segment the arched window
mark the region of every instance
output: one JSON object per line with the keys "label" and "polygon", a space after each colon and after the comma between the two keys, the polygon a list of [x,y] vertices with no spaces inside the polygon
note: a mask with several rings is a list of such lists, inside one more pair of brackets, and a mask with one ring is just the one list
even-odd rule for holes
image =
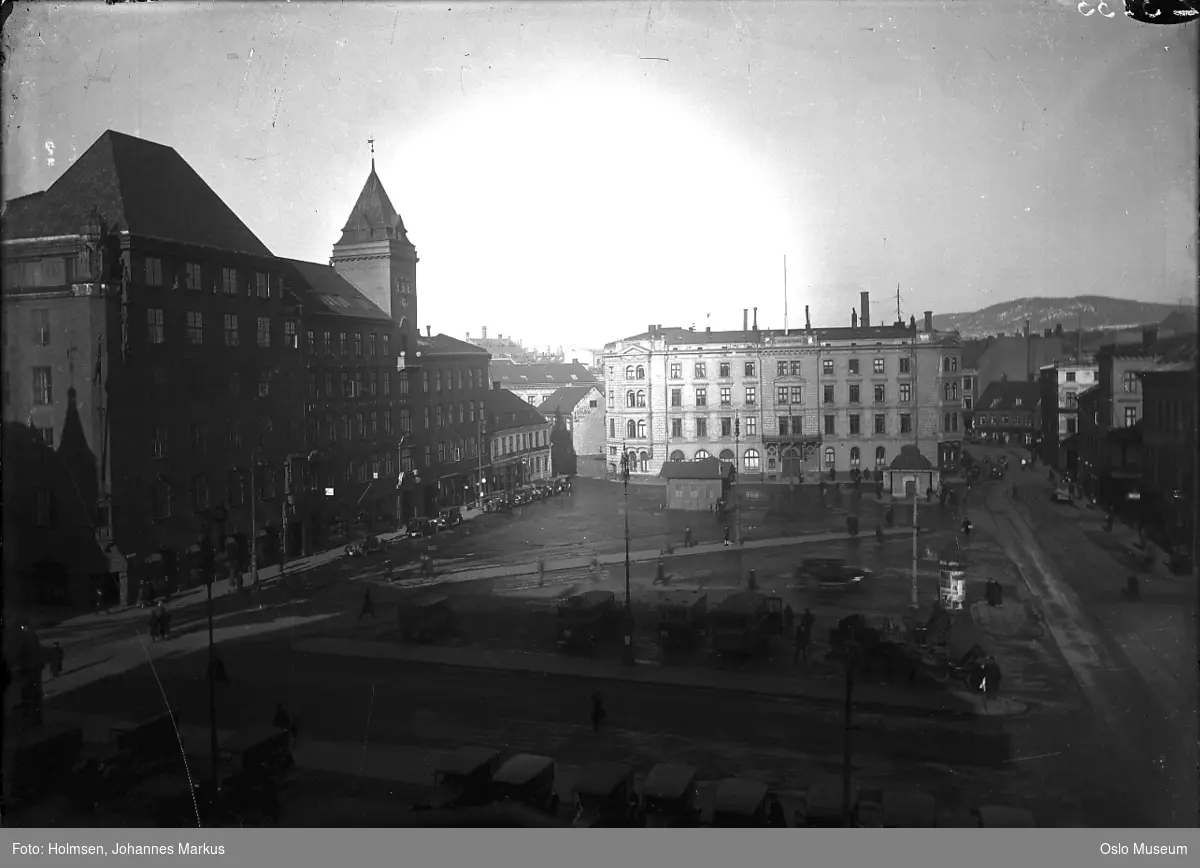
{"label": "arched window", "polygon": [[647,451],[642,451],[639,456],[639,464],[641,472],[648,472],[649,468],[649,455]]}
{"label": "arched window", "polygon": [[671,453],[669,461],[674,462],[681,462],[685,460],[684,452],[676,450]]}
{"label": "arched window", "polygon": [[631,408],[636,406],[636,393],[631,390],[626,393],[626,406]]}
{"label": "arched window", "polygon": [[952,415],[952,426],[951,431],[958,432],[959,414],[955,411]]}
{"label": "arched window", "polygon": [[639,407],[646,407],[646,396],[645,392],[639,390],[636,395],[637,405]]}
{"label": "arched window", "polygon": [[627,366],[625,373],[625,377],[627,380],[631,380],[635,378],[635,368],[632,366]]}
{"label": "arched window", "polygon": [[855,468],[859,467],[861,462],[861,455],[859,447],[856,446],[851,448],[850,453],[850,465]]}
{"label": "arched window", "polygon": [[634,439],[637,434],[637,428],[635,420],[627,420],[627,439]]}
{"label": "arched window", "polygon": [[735,457],[733,451],[725,449],[720,452],[719,457],[721,461],[725,461],[732,462]]}
{"label": "arched window", "polygon": [[758,451],[754,449],[749,449],[744,452],[744,469],[749,472],[756,472],[760,470],[760,455]]}
{"label": "arched window", "polygon": [[636,471],[638,467],[637,456],[636,452],[630,451],[627,456],[629,469],[632,471]]}
{"label": "arched window", "polygon": [[641,380],[645,379],[645,368],[639,365],[636,369],[636,379]]}
{"label": "arched window", "polygon": [[947,401],[951,400],[951,383],[943,383],[943,399]]}
{"label": "arched window", "polygon": [[639,420],[637,423],[637,435],[639,439],[645,439],[647,431],[647,428],[645,420]]}
{"label": "arched window", "polygon": [[710,453],[703,449],[699,449],[695,454],[693,459],[697,461],[707,459],[712,457]]}
{"label": "arched window", "polygon": [[827,447],[824,452],[825,464],[827,468],[833,468],[835,464],[835,451],[833,447]]}
{"label": "arched window", "polygon": [[943,431],[950,431],[951,418],[949,412],[944,415],[944,424]]}
{"label": "arched window", "polygon": [[958,371],[958,357],[950,357],[950,370],[954,372]]}
{"label": "arched window", "polygon": [[884,446],[878,446],[875,451],[875,463],[877,468],[881,468],[885,466],[886,460],[886,451]]}
{"label": "arched window", "polygon": [[956,381],[951,384],[952,387],[951,392],[951,400],[958,400],[959,396],[958,391],[959,387],[957,381]]}
{"label": "arched window", "polygon": [[948,372],[950,371],[950,360],[947,356],[943,360],[943,371]]}

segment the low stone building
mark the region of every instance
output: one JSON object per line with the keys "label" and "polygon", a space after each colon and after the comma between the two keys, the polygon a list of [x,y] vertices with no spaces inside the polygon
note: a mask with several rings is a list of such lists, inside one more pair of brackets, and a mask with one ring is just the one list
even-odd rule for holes
{"label": "low stone building", "polygon": [[908,444],[901,447],[900,453],[892,461],[885,476],[887,489],[894,497],[904,497],[919,496],[930,490],[936,491],[940,484],[940,472],[927,457],[921,454],[917,446]]}
{"label": "low stone building", "polygon": [[670,461],[663,464],[660,474],[666,481],[666,494],[665,501],[667,508],[688,511],[708,511],[719,501],[727,498],[731,483],[732,465],[714,458],[692,461]]}

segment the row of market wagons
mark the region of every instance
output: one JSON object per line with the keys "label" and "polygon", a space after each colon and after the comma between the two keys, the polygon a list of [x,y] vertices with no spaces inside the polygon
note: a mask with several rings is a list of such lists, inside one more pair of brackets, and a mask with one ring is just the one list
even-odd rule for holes
{"label": "row of market wagons", "polygon": [[[746,778],[728,778],[714,782],[700,782],[698,768],[683,764],[659,763],[638,783],[633,765],[611,761],[595,762],[580,768],[572,784],[570,802],[562,804],[556,788],[558,768],[552,757],[521,753],[503,760],[500,752],[489,747],[466,746],[442,756],[436,767],[431,798],[413,807],[414,825],[426,827],[770,827],[775,826],[840,827],[845,825],[843,784],[839,781],[820,782],[807,789],[789,824],[776,794],[763,782]],[[909,828],[936,827],[939,819],[938,802],[930,795],[923,793],[851,789],[851,823],[856,827]],[[984,806],[973,811],[968,821],[955,824],[984,827],[1036,827],[1029,811],[1001,806]]]}

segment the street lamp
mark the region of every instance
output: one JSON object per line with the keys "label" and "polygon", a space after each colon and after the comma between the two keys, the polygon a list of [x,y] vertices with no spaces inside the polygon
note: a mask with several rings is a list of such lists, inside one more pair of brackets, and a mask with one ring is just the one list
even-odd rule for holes
{"label": "street lamp", "polygon": [[[737,547],[738,580],[739,584],[742,576],[742,552],[740,518],[740,488],[734,489],[735,507],[735,523],[734,543]],[[740,463],[740,416],[735,414],[734,423],[735,445],[733,468],[733,483],[737,486]]]}
{"label": "street lamp", "polygon": [[256,505],[258,497],[257,490],[257,470],[260,462],[256,457],[264,451],[260,444],[254,448],[251,453],[250,493],[251,497],[251,531],[250,535],[252,584],[256,589],[260,581],[258,567]]}
{"label": "street lamp", "polygon": [[633,659],[632,633],[631,584],[630,545],[628,502],[628,488],[630,473],[630,461],[628,452],[623,442],[622,449],[621,469],[624,492],[624,531],[625,553],[625,624],[624,639],[627,664],[632,664]]}

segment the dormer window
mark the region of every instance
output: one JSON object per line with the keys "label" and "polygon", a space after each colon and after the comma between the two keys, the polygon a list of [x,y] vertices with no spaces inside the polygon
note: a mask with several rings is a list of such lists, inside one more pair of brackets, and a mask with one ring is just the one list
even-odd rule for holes
{"label": "dormer window", "polygon": [[1023,399],[1019,397],[1015,399],[1014,404],[1015,407],[1019,407],[1022,406],[1023,400]]}

